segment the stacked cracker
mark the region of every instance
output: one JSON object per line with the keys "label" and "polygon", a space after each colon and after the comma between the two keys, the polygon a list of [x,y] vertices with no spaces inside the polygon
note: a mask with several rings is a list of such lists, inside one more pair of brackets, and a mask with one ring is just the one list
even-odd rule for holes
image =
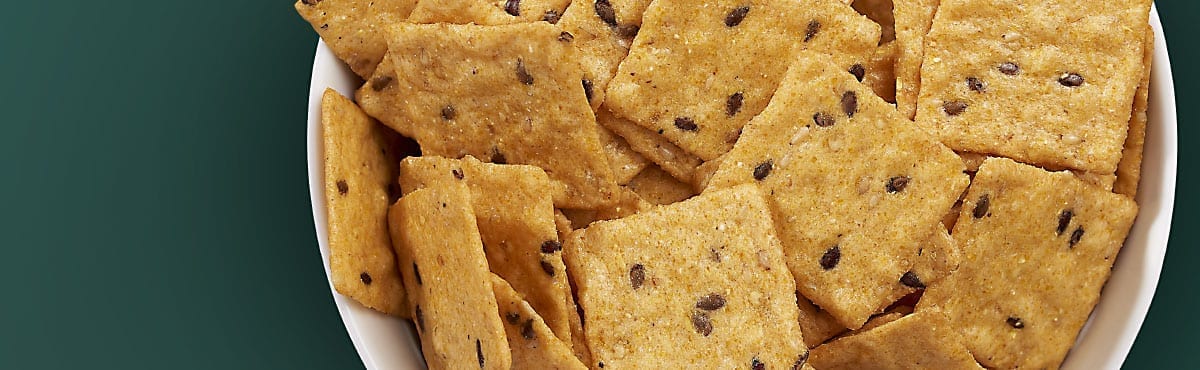
{"label": "stacked cracker", "polygon": [[352,100],[327,90],[322,109],[332,282],[339,292],[379,311],[414,320],[430,368],[976,368],[1059,367],[1096,302],[1138,209],[1134,201],[1144,140],[1152,33],[1146,25],[1150,1],[1103,3],[1057,0],[855,0],[604,0],[406,1],[302,0],[295,8],[364,82]]}

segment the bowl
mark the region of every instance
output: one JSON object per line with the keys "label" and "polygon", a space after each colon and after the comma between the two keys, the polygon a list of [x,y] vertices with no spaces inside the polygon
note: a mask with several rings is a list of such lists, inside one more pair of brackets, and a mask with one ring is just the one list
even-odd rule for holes
{"label": "bowl", "polygon": [[[1166,251],[1174,203],[1177,162],[1177,126],[1174,87],[1166,43],[1157,10],[1152,8],[1150,22],[1155,32],[1155,52],[1150,89],[1149,122],[1145,144],[1143,171],[1137,199],[1140,209],[1139,215],[1113,268],[1113,273],[1103,290],[1100,301],[1063,365],[1063,369],[1119,369],[1133,344],[1154,296]],[[328,278],[330,291],[350,338],[367,369],[424,369],[417,337],[410,321],[387,316],[367,308],[336,292]],[[321,95],[328,86],[350,97],[362,82],[319,40],[314,60],[309,96],[307,131],[308,178],[315,228],[325,272],[329,276],[329,252],[323,174],[320,110]]]}

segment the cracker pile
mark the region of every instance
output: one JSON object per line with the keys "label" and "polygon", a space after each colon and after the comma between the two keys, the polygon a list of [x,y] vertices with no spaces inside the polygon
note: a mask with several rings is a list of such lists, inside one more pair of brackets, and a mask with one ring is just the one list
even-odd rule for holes
{"label": "cracker pile", "polygon": [[300,0],[294,7],[362,82],[351,98],[327,89],[320,105],[331,279],[337,292],[379,312],[412,320],[430,369],[603,369],[656,368],[908,369],[1055,368],[1061,365],[1097,302],[1139,209],[1135,201],[1145,139],[1153,32],[1147,24],[1151,1],[988,0]]}

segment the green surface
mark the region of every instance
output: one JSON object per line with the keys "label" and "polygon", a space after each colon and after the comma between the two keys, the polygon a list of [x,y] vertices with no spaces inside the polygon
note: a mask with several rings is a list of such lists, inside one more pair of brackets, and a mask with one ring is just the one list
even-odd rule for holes
{"label": "green surface", "polygon": [[[0,139],[1,182],[0,255],[0,368],[57,368],[336,369],[361,367],[327,290],[313,232],[306,181],[304,125],[307,87],[315,36],[284,1],[160,1],[7,2],[0,40],[0,121],[5,129]],[[1200,3],[1187,0],[1159,1],[1171,49],[1178,95],[1181,142],[1179,185],[1171,244],[1159,292],[1126,368],[1195,368],[1190,352],[1200,346],[1200,321],[1197,314],[1200,254],[1194,210],[1200,203],[1195,191],[1198,132],[1190,123],[1200,116],[1197,93],[1200,22]]]}

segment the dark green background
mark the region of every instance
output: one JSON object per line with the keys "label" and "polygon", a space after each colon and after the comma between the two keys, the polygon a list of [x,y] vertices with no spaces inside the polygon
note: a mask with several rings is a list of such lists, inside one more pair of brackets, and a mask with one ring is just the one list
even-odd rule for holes
{"label": "dark green background", "polygon": [[[0,246],[0,368],[237,368],[324,369],[361,367],[328,291],[316,246],[306,182],[305,130],[307,91],[316,36],[285,1],[17,1],[5,3],[0,31],[0,177]],[[1193,187],[1200,131],[1189,123],[1200,117],[1198,60],[1200,3],[1190,0],[1158,1],[1167,32],[1176,80],[1181,148],[1176,211],[1168,256],[1155,302],[1127,364],[1129,368],[1195,367],[1194,352],[1200,345],[1196,264],[1200,264],[1196,210],[1200,201]]]}

